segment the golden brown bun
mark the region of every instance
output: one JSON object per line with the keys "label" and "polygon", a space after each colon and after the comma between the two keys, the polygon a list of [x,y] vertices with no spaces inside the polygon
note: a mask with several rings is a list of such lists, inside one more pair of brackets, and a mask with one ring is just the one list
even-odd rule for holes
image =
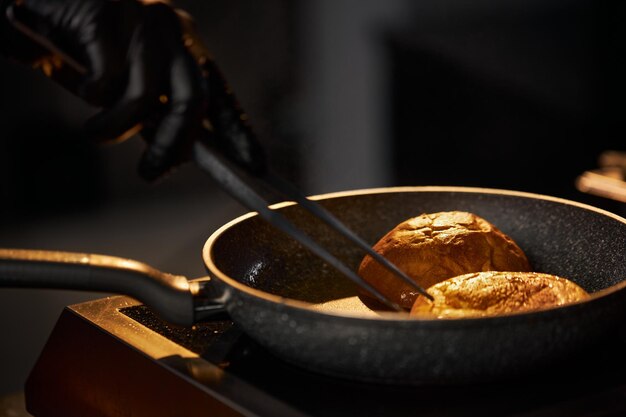
{"label": "golden brown bun", "polygon": [[433,318],[455,318],[488,316],[533,310],[557,306],[585,299],[589,296],[587,292],[571,281],[549,274],[529,272],[500,272],[492,271],[467,274],[448,279],[431,287],[427,290],[434,298],[434,303],[423,297],[418,297],[411,311],[411,316]]}
{"label": "golden brown bun", "polygon": [[[472,272],[496,270],[505,271],[532,271],[530,265],[524,253],[513,240],[487,221],[471,213],[454,211],[426,214],[404,221],[389,232],[372,248],[396,265],[425,289],[448,278]],[[394,302],[410,310],[418,294],[367,255],[360,264],[359,275]]]}

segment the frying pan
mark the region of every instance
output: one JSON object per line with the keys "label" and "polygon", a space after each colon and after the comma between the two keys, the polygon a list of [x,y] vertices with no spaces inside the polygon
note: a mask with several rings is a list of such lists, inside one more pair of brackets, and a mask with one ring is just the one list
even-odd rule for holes
{"label": "frying pan", "polygon": [[[54,262],[48,254],[39,257],[22,253],[4,254],[0,267],[0,285],[44,285],[51,275],[61,276],[89,264],[90,284],[75,278],[71,285],[90,290],[123,291],[153,307],[166,319],[179,322],[202,319],[212,311],[227,310],[234,321],[253,339],[284,360],[316,372],[359,380],[402,384],[486,381],[528,373],[576,358],[585,349],[618,332],[621,320],[626,317],[626,218],[583,204],[547,196],[503,190],[449,187],[408,187],[364,190],[323,195],[315,198],[348,226],[372,244],[401,221],[425,212],[460,210],[472,212],[488,220],[514,239],[526,253],[535,270],[568,278],[593,294],[589,299],[569,305],[537,311],[482,318],[452,319],[418,319],[396,312],[374,312],[362,303],[355,309],[337,308],[338,300],[350,300],[346,305],[358,305],[357,287],[295,242],[252,213],[237,218],[216,231],[207,241],[202,253],[210,278],[187,281],[130,261],[130,273],[118,261],[114,268],[98,257],[94,263],[77,254],[78,261]],[[357,269],[363,254],[324,226],[297,205],[286,202],[274,206],[351,267]]]}

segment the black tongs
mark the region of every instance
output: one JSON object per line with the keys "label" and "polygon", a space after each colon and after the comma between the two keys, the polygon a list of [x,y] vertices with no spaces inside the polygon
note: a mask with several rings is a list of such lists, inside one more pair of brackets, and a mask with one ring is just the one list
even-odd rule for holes
{"label": "black tongs", "polygon": [[[265,189],[290,201],[294,201],[317,218],[348,239],[416,291],[431,300],[432,296],[396,266],[371,248],[369,244],[362,239],[319,204],[303,195],[296,187],[275,174],[268,168],[250,169],[229,156],[229,151],[221,146],[225,141],[215,140],[215,133],[208,130],[218,128],[214,122],[208,121],[203,128],[207,129],[193,145],[193,159],[199,168],[211,176],[223,189],[247,208],[257,212],[259,216],[297,241],[391,309],[398,311],[405,311],[398,304],[390,300],[327,250],[298,228],[279,212],[270,208],[268,202],[255,188],[260,185]],[[221,135],[246,135],[246,143],[257,143],[253,133],[245,121],[246,117],[212,60],[204,59],[202,65],[204,70],[209,74],[207,78],[212,99],[219,103],[221,124],[227,123],[226,129],[220,129]],[[8,13],[8,17],[14,27],[31,40],[58,57],[74,71],[81,75],[88,73],[86,68],[55,45],[16,19],[12,14]]]}
{"label": "black tongs", "polygon": [[293,238],[376,298],[388,307],[397,311],[405,311],[398,304],[390,300],[371,285],[327,250],[294,225],[281,213],[270,208],[267,201],[250,184],[250,180],[260,182],[264,187],[283,196],[288,200],[293,201],[348,239],[402,280],[422,295],[432,300],[432,296],[396,266],[371,248],[372,247],[318,203],[306,197],[293,185],[268,170],[264,174],[255,176],[238,174],[226,164],[217,154],[213,152],[202,142],[198,141],[194,146],[194,158],[199,167],[213,177],[223,189],[249,209],[257,212],[264,219]]}

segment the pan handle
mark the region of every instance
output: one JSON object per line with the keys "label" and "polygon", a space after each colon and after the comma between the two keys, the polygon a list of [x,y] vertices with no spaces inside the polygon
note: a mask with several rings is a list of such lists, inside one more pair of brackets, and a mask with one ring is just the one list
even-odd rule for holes
{"label": "pan handle", "polygon": [[194,293],[198,292],[198,285],[190,282],[184,277],[162,272],[146,264],[134,260],[110,256],[93,254],[35,250],[9,249],[0,249],[0,287],[29,288],[44,288],[78,290],[124,294],[133,297],[151,307],[164,319],[173,324],[189,326],[195,322]]}

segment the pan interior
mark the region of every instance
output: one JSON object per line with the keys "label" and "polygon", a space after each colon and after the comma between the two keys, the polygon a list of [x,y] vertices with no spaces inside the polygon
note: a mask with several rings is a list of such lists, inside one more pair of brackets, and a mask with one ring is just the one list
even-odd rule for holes
{"label": "pan interior", "polygon": [[[402,221],[420,214],[455,210],[472,212],[488,220],[514,239],[527,255],[535,271],[553,274],[572,280],[588,291],[593,292],[610,287],[626,278],[626,222],[622,219],[591,208],[561,200],[519,193],[457,189],[427,190],[416,188],[411,190],[339,194],[319,201],[329,210],[372,245],[388,231]],[[250,287],[279,296],[312,303],[321,303],[357,295],[357,288],[353,283],[281,232],[255,216],[226,227],[214,242],[211,253],[213,264],[227,276]],[[361,251],[297,206],[292,205],[279,209],[292,221],[356,271],[364,255]]]}

